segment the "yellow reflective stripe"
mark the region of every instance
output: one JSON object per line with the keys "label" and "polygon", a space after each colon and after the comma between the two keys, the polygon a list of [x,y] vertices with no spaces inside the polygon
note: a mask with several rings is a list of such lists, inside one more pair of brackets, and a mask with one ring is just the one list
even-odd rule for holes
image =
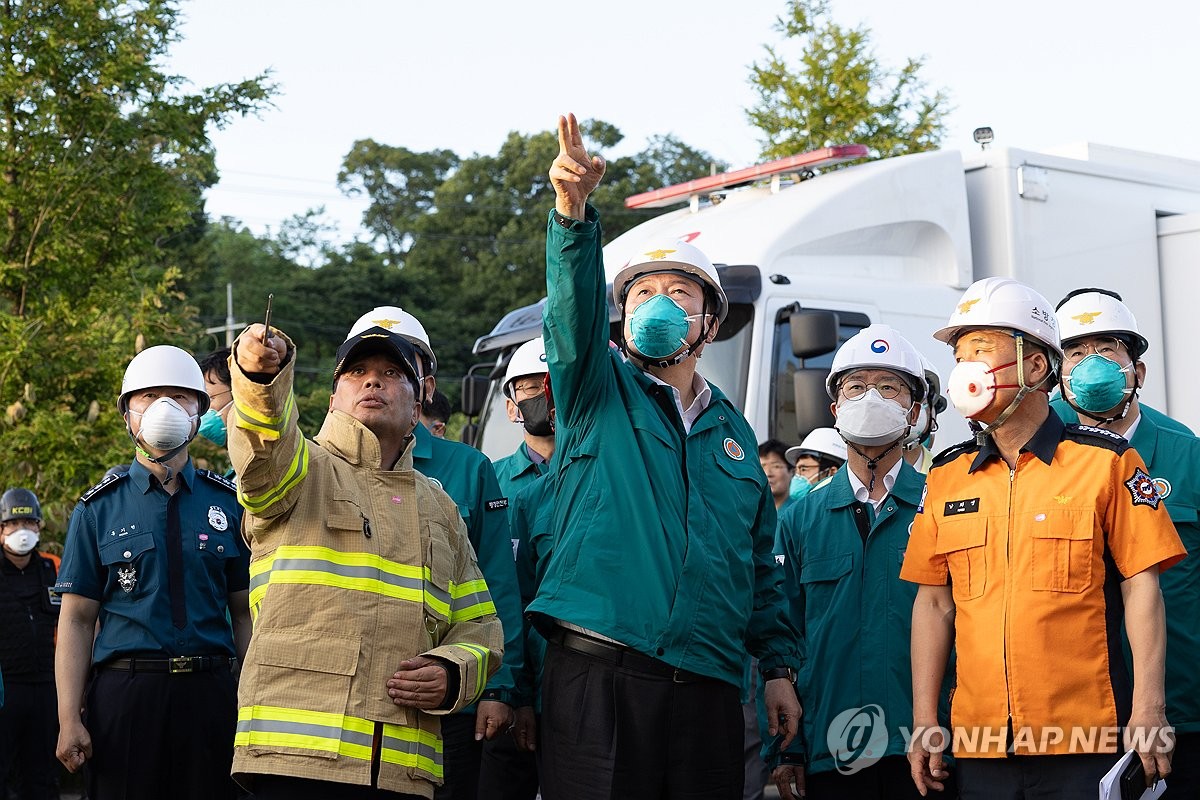
{"label": "yellow reflective stripe", "polygon": [[458,609],[454,609],[450,618],[451,623],[468,621],[482,617],[496,614],[496,609],[491,599]]}
{"label": "yellow reflective stripe", "polygon": [[235,746],[285,747],[323,752],[334,752],[341,756],[371,761],[374,723],[369,720],[339,714],[271,706],[250,706],[239,708]]}
{"label": "yellow reflective stripe", "polygon": [[451,598],[457,598],[476,593],[485,593],[489,591],[485,580],[481,578],[458,584],[451,582],[450,587]]}
{"label": "yellow reflective stripe", "polygon": [[277,439],[284,429],[290,412],[294,405],[294,394],[290,392],[286,399],[280,416],[274,417],[263,414],[246,405],[234,400],[234,408],[237,413],[236,427],[256,431],[268,439]]}
{"label": "yellow reflective stripe", "polygon": [[357,591],[363,591],[414,603],[424,602],[429,608],[447,619],[451,618],[451,600],[430,581],[430,569],[396,562],[371,553],[336,551],[326,546],[280,546],[268,557],[252,562],[250,568],[251,586],[250,601],[252,606],[260,604],[270,584],[315,585]]}
{"label": "yellow reflective stripe", "polygon": [[298,446],[287,471],[279,483],[264,494],[252,497],[242,490],[242,482],[238,481],[238,495],[239,503],[247,510],[255,514],[259,514],[281,499],[305,478],[308,468],[309,456],[307,442],[302,436],[298,436]]}
{"label": "yellow reflective stripe", "polygon": [[476,677],[476,685],[472,700],[476,699],[482,694],[488,671],[487,669],[490,652],[487,648],[474,644],[456,642],[451,645],[460,647],[476,655],[480,662]]}
{"label": "yellow reflective stripe", "polygon": [[422,770],[439,779],[444,776],[442,761],[442,742],[436,735],[416,728],[410,728],[384,723],[380,755],[381,761],[407,767],[414,767]]}

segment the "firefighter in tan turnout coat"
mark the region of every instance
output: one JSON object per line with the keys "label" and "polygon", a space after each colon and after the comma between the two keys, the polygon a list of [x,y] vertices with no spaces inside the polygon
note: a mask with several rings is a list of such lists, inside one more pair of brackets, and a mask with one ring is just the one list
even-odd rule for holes
{"label": "firefighter in tan turnout coat", "polygon": [[293,385],[295,350],[287,336],[255,324],[239,337],[230,360],[234,405],[229,444],[252,553],[250,599],[255,628],[240,682],[234,775],[261,797],[342,796],[336,790],[372,786],[398,796],[430,797],[443,776],[438,717],[473,702],[501,661],[503,633],[455,505],[441,489],[412,468],[412,429],[421,403],[412,345],[383,328],[370,328],[348,339],[338,351],[330,410],[316,439],[305,439],[298,428]]}

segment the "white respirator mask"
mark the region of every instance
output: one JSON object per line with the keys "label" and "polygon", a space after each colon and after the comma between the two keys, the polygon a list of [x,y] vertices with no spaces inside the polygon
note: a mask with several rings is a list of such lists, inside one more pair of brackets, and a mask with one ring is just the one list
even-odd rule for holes
{"label": "white respirator mask", "polygon": [[13,531],[5,537],[5,546],[16,555],[23,556],[31,552],[37,545],[39,541],[39,533],[33,530],[25,528]]}
{"label": "white respirator mask", "polygon": [[[169,451],[182,446],[190,441],[196,429],[198,415],[191,415],[172,398],[160,397],[152,402],[148,408],[140,414],[141,422],[139,436],[147,445],[158,450]],[[138,412],[129,411],[136,416]]]}

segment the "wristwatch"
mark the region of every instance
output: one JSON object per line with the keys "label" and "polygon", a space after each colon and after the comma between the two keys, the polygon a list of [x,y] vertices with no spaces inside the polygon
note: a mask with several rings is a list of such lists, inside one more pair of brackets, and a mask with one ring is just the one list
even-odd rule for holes
{"label": "wristwatch", "polygon": [[786,679],[791,683],[795,683],[795,673],[790,667],[777,667],[761,671],[761,674],[764,681],[775,679]]}

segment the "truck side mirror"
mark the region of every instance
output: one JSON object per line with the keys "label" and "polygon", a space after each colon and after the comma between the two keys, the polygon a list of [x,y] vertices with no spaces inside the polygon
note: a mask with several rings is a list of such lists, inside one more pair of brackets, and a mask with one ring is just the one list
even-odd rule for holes
{"label": "truck side mirror", "polygon": [[793,374],[793,383],[795,400],[796,430],[801,434],[806,434],[816,427],[833,427],[835,419],[829,408],[831,402],[826,391],[825,383],[828,372],[822,369],[800,369]]}
{"label": "truck side mirror", "polygon": [[478,423],[468,423],[464,425],[461,434],[461,441],[470,446],[474,447],[478,432]]}
{"label": "truck side mirror", "polygon": [[798,358],[811,358],[833,352],[838,348],[839,321],[838,315],[830,311],[817,311],[797,311],[790,314],[788,318],[792,352]]}
{"label": "truck side mirror", "polygon": [[461,405],[463,413],[470,419],[479,416],[484,409],[490,384],[487,374],[479,374],[475,371],[480,368],[487,370],[491,365],[481,364],[472,367],[462,381]]}

